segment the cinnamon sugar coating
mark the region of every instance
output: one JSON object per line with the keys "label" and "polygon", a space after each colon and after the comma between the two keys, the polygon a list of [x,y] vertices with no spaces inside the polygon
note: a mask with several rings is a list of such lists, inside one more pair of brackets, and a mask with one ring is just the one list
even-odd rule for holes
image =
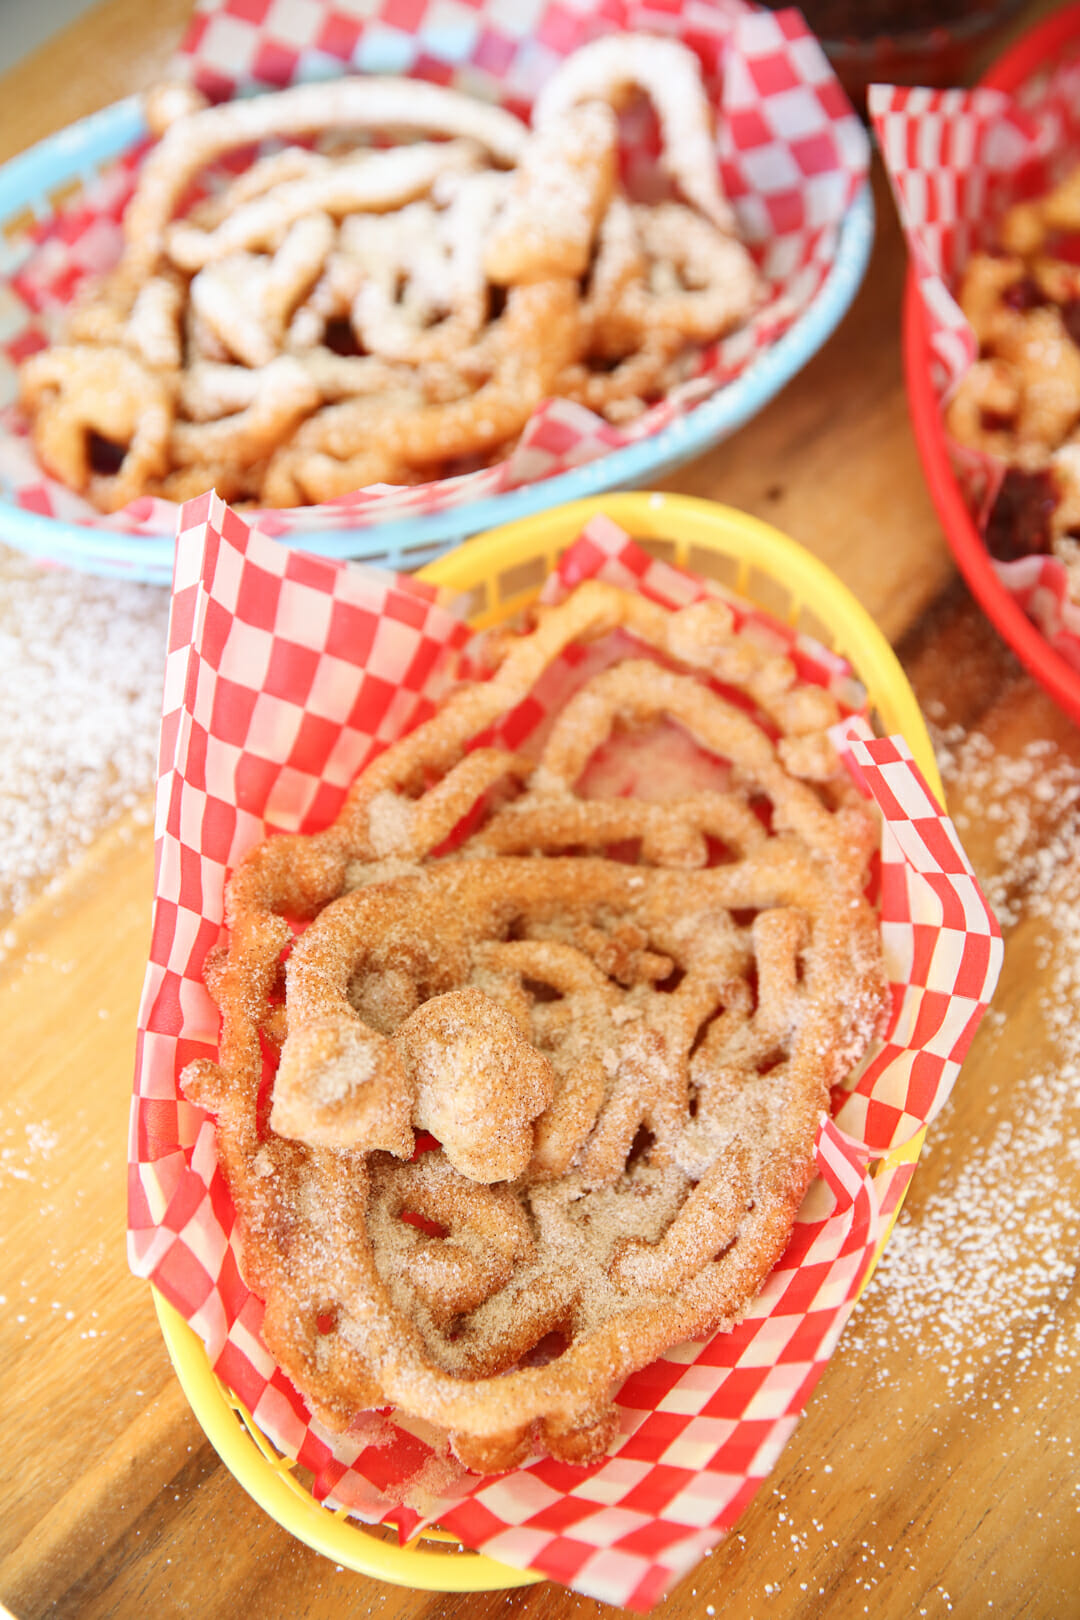
{"label": "cinnamon sugar coating", "polygon": [[[814,1168],[814,1142],[830,1094],[878,1033],[887,1001],[877,917],[863,895],[876,828],[842,774],[823,729],[838,716],[828,693],[797,685],[792,664],[734,629],[729,608],[715,600],[672,613],[634,594],[593,581],[539,614],[530,632],[492,641],[492,678],[457,688],[436,716],[382,754],[358,779],[337,822],[311,837],[274,837],[252,851],[228,882],[229,942],[207,973],[223,1017],[219,1061],[192,1064],[182,1078],[187,1096],[216,1113],[219,1158],[237,1209],[245,1278],[266,1303],[263,1336],[322,1421],[345,1429],[365,1407],[390,1404],[447,1430],[459,1459],[480,1470],[508,1469],[537,1447],[576,1463],[602,1456],[618,1429],[612,1397],[622,1379],[680,1340],[731,1326],[746,1311],[785,1247]],[[658,720],[684,731],[712,762],[717,787],[650,797],[587,798],[587,766],[601,744]],[[562,650],[620,629],[638,645],[576,691],[532,755],[468,745],[521,702]],[[268,1124],[260,1101],[266,1051],[278,1062]],[[416,1131],[431,1132],[440,1146],[417,1153]]]}

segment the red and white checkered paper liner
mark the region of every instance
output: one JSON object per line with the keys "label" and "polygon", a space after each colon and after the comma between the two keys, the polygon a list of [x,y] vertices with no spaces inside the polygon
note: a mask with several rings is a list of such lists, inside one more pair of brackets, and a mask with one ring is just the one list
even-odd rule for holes
{"label": "red and white checkered paper liner", "polygon": [[[313,831],[335,816],[350,781],[375,751],[428,714],[467,632],[415,581],[330,563],[278,545],[209,496],[185,506],[177,553],[163,709],[152,943],[140,1013],[129,1157],[129,1257],[134,1272],[153,1281],[204,1340],[211,1363],[278,1447],[313,1471],[314,1495],[367,1521],[394,1522],[403,1536],[436,1519],[469,1546],[617,1605],[645,1611],[730,1528],[776,1460],[841,1332],[887,1216],[895,1209],[913,1169],[906,1163],[871,1181],[868,1161],[910,1136],[942,1106],[1000,969],[1001,938],[955,835],[900,739],[875,740],[858,715],[841,724],[852,773],[885,815],[881,876],[884,942],[896,1008],[891,1031],[817,1141],[819,1177],[800,1212],[791,1245],[742,1324],[708,1343],[679,1346],[628,1380],[618,1394],[623,1436],[617,1454],[584,1470],[545,1458],[501,1478],[472,1476],[421,1514],[401,1501],[403,1486],[431,1455],[421,1424],[390,1429],[381,1417],[349,1437],[334,1436],[316,1422],[259,1341],[262,1307],[241,1281],[234,1245],[234,1212],[216,1161],[212,1121],[178,1094],[178,1076],[186,1062],[215,1053],[219,1018],[201,980],[205,954],[221,938],[225,874],[267,829]],[[674,608],[718,589],[650,557],[609,520],[599,516],[565,554],[546,592],[551,600],[590,576],[625,585]],[[827,686],[848,706],[854,686],[845,662],[743,602],[738,615],[796,658],[802,677]],[[538,690],[507,721],[506,736],[518,744],[543,720],[551,693]]]}
{"label": "red and white checkered paper liner", "polygon": [[[868,108],[894,192],[926,318],[935,392],[943,405],[977,356],[977,339],[952,295],[971,252],[994,247],[998,219],[1011,204],[1043,193],[1080,161],[1080,38],[1075,56],[1053,65],[1015,97],[994,89],[940,90],[874,85],[868,91]],[[998,577],[1063,658],[1080,672],[1080,606],[1069,598],[1066,570],[1054,556],[1042,555],[994,565]],[[999,458],[949,442],[954,466],[981,528],[1006,466]]]}
{"label": "red and white checkered paper liner", "polygon": [[[697,375],[627,427],[616,428],[583,407],[558,399],[536,411],[511,458],[497,466],[412,488],[373,487],[317,507],[258,514],[263,531],[280,536],[342,528],[363,528],[392,519],[431,514],[547,478],[652,435],[742,371],[810,306],[831,267],[843,218],[869,167],[866,137],[823,53],[797,12],[765,13],[737,0],[709,6],[698,0],[606,0],[600,5],[562,0],[482,0],[468,6],[433,0],[212,0],[199,6],[173,68],[217,97],[350,72],[393,71],[443,83],[503,104],[525,117],[538,88],[566,55],[598,34],[624,29],[653,31],[682,39],[699,54],[717,116],[717,162],[745,233],[769,282],[769,300],[747,326],[711,349]],[[35,231],[33,252],[22,246],[0,271],[0,404],[15,399],[17,363],[40,346],[83,279],[108,267],[120,253],[122,212],[137,177],[137,154],[113,168],[74,204]],[[175,505],[145,496],[109,518],[41,472],[13,410],[0,417],[0,480],[19,505],[46,515],[128,533],[173,534],[178,520]],[[651,162],[646,139],[638,161]]]}

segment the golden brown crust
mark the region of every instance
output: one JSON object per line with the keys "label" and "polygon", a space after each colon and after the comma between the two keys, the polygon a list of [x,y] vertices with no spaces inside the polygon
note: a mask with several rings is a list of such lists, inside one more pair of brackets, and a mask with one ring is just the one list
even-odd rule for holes
{"label": "golden brown crust", "polygon": [[[386,751],[359,778],[337,823],[310,838],[275,837],[252,851],[228,883],[229,947],[207,977],[223,1015],[219,1061],[185,1071],[186,1094],[216,1113],[219,1158],[238,1211],[245,1277],[266,1302],[265,1341],[325,1423],[342,1428],[366,1405],[391,1403],[448,1431],[459,1458],[475,1468],[510,1468],[537,1445],[575,1462],[600,1456],[616,1431],[611,1392],[624,1377],[679,1340],[730,1324],[744,1313],[783,1250],[813,1169],[815,1136],[830,1093],[876,1033],[886,1000],[877,922],[862,893],[874,826],[859,808],[830,809],[821,787],[786,770],[764,717],[787,712],[797,726],[836,717],[828,694],[800,706],[792,666],[733,630],[729,609],[715,601],[674,613],[595,581],[539,615],[532,632],[499,642],[500,665],[489,681],[459,687],[434,718]],[[728,765],[729,788],[655,801],[581,798],[582,771],[615,726],[649,727],[661,713]],[[561,711],[536,758],[467,745],[520,702],[565,647],[624,630],[668,662],[629,657],[588,681]],[[269,1127],[259,1123],[265,1053],[280,1050]],[[434,854],[477,806],[480,819],[451,853]],[[819,775],[828,740],[806,728],[785,740],[813,744]],[[429,1130],[442,1146],[414,1157],[414,1130]],[[640,839],[636,858],[611,859],[609,845]],[[742,694],[743,709],[709,685],[714,675]],[[279,958],[289,949],[282,1028]],[[288,919],[310,923],[294,945]]]}

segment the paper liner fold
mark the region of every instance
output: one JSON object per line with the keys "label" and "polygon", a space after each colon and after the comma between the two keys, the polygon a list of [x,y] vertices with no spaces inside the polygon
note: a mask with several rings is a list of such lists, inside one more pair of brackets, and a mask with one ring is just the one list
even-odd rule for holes
{"label": "paper liner fold", "polygon": [[[628,426],[618,428],[568,400],[551,400],[534,414],[510,459],[498,465],[437,482],[402,488],[371,487],[322,506],[258,514],[263,531],[281,536],[337,529],[364,529],[383,521],[438,513],[552,476],[653,435],[740,374],[808,309],[831,269],[844,216],[868,171],[867,139],[817,43],[796,11],[765,12],[736,0],[707,8],[689,0],[654,7],[629,0],[608,0],[601,10],[568,8],[559,0],[509,7],[495,0],[454,8],[451,26],[440,0],[399,7],[367,0],[338,9],[330,0],[253,6],[245,0],[201,5],[172,68],[217,96],[358,71],[406,73],[496,100],[525,117],[537,89],[566,55],[601,32],[642,29],[682,39],[698,53],[718,120],[716,154],[723,181],[770,288],[766,304],[745,327],[706,351],[700,372]],[[122,242],[120,220],[137,175],[138,152],[115,165],[77,200],[0,258],[0,406],[15,398],[18,363],[42,344],[83,280],[115,263]],[[173,535],[178,508],[147,496],[106,518],[79,496],[41,473],[15,412],[0,417],[0,482],[21,507],[58,518],[130,534]],[[651,130],[643,124],[640,143],[630,150],[631,167],[646,171],[656,162]]]}
{"label": "paper liner fold", "polygon": [[[933,386],[942,408],[977,356],[978,344],[952,293],[972,252],[993,248],[999,219],[1009,205],[1045,193],[1080,161],[1080,34],[1071,53],[1054,62],[1015,96],[993,89],[931,91],[878,84],[868,90],[868,108],[895,197],[925,315]],[[999,579],[1060,655],[1080,672],[1080,605],[1070,598],[1066,570],[1055,556],[1041,554],[1016,561],[992,563]],[[981,530],[1006,468],[1001,459],[948,441],[955,471]]]}
{"label": "paper liner fold", "polygon": [[[378,1416],[348,1437],[333,1436],[314,1420],[259,1341],[262,1307],[241,1281],[233,1240],[234,1213],[215,1158],[212,1122],[178,1096],[178,1074],[189,1060],[214,1053],[219,1019],[200,978],[205,953],[221,938],[225,873],[267,829],[312,831],[334,817],[351,778],[380,747],[432,711],[467,632],[417,581],[333,564],[290,550],[251,529],[214,496],[186,506],[178,546],[163,707],[152,941],[140,1013],[129,1157],[129,1257],[134,1272],[153,1281],[203,1338],[210,1361],[277,1447],[311,1469],[316,1496],[365,1520],[395,1522],[403,1536],[436,1519],[469,1546],[517,1567],[530,1567],[611,1604],[646,1610],[730,1527],[775,1462],[839,1336],[882,1230],[912,1171],[905,1163],[872,1180],[867,1167],[887,1146],[906,1140],[942,1106],[1001,966],[1001,937],[952,830],[900,739],[875,739],[857,715],[845,721],[843,744],[857,779],[885,817],[881,883],[884,943],[895,1003],[893,1027],[816,1143],[819,1170],[785,1254],[742,1323],[708,1343],[681,1345],[627,1380],[617,1395],[623,1436],[616,1455],[583,1470],[547,1458],[497,1479],[468,1476],[449,1495],[409,1507],[403,1486],[432,1454],[420,1425],[393,1426]],[[592,576],[629,586],[671,607],[719,589],[647,555],[602,516],[563,554],[549,596]],[[803,678],[830,686],[850,708],[854,691],[847,666],[831,652],[720,592],[798,662]],[[533,696],[527,724],[537,724],[545,709]]]}

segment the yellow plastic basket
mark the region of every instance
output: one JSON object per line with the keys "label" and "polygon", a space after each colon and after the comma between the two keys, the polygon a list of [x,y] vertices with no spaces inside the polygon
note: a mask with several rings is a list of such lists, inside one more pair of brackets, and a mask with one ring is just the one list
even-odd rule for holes
{"label": "yellow plastic basket", "polygon": [[[944,798],[928,733],[912,692],[890,646],[863,607],[822,562],[771,526],[730,508],[689,497],[657,493],[600,496],[541,513],[474,538],[424,570],[421,578],[466,597],[471,621],[481,628],[509,619],[534,600],[545,578],[591,517],[603,512],[654,554],[729,586],[787,623],[803,629],[846,658],[866,688],[877,725],[885,733],[902,733],[934,792]],[[212,1371],[202,1342],[175,1309],[155,1292],[155,1304],[170,1356],[195,1415],[227,1467],[264,1510],[300,1540],[346,1568],[404,1586],[439,1591],[477,1591],[528,1585],[543,1577],[515,1570],[481,1555],[456,1552],[457,1538],[435,1529],[403,1547],[381,1527],[367,1527],[314,1501],[290,1459],[280,1456],[233,1393]],[[878,1164],[877,1174],[918,1158],[924,1132]],[[898,1208],[884,1233],[863,1287],[880,1257]]]}

